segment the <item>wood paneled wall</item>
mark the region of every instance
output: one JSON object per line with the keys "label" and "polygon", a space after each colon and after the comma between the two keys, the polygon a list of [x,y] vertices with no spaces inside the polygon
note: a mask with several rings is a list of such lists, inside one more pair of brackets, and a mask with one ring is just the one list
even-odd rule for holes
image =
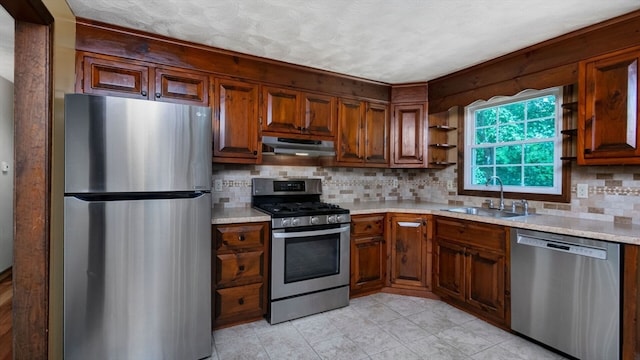
{"label": "wood paneled wall", "polygon": [[434,80],[429,82],[429,104],[430,112],[438,112],[445,111],[454,106],[465,106],[479,99],[487,99],[499,95],[512,95],[529,88],[539,89],[576,83],[578,78],[578,62],[583,59],[634,46],[640,44],[640,11],[636,11],[541,43]]}

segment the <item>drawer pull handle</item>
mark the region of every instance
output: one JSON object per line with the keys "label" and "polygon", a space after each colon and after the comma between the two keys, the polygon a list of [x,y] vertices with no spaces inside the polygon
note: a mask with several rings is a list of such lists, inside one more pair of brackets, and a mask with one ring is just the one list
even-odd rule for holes
{"label": "drawer pull handle", "polygon": [[239,304],[242,305],[244,304],[244,299],[242,298],[241,297],[238,301]]}
{"label": "drawer pull handle", "polygon": [[240,270],[238,271],[242,271],[241,272],[245,270],[245,266],[244,265],[240,265],[238,269]]}
{"label": "drawer pull handle", "polygon": [[245,240],[245,236],[244,234],[240,234],[238,238],[239,238],[239,241],[243,241]]}

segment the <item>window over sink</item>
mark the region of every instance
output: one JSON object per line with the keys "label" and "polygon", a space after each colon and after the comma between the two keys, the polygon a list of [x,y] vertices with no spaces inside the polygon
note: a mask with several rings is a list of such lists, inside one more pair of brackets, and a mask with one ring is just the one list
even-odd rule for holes
{"label": "window over sink", "polygon": [[495,97],[487,101],[481,100],[475,102],[465,108],[464,141],[464,160],[463,164],[464,188],[461,194],[470,191],[478,195],[487,191],[487,180],[492,185],[496,184],[492,176],[498,176],[504,184],[504,191],[519,194],[536,194],[561,196],[563,192],[562,136],[563,118],[562,106],[563,98],[562,86],[543,90],[527,90],[513,96]]}

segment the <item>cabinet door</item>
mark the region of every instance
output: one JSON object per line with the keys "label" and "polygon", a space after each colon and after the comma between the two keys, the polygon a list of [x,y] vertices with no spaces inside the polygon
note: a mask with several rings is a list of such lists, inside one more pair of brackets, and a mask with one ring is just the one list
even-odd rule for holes
{"label": "cabinet door", "polygon": [[369,103],[367,106],[365,121],[364,148],[365,162],[369,163],[384,164],[389,164],[389,140],[388,133],[389,127],[388,106],[384,104]]}
{"label": "cabinet door", "polygon": [[434,279],[433,281],[434,293],[442,296],[446,296],[463,301],[465,297],[464,292],[464,284],[465,274],[464,270],[465,264],[465,248],[457,244],[435,239],[434,243],[435,247],[434,262]]}
{"label": "cabinet door", "polygon": [[339,99],[338,121],[337,158],[337,162],[358,163],[363,162],[362,137],[362,133],[361,129],[363,125],[364,117],[364,104],[357,100]]}
{"label": "cabinet door", "polygon": [[427,243],[426,221],[421,217],[415,217],[400,215],[391,217],[391,258],[390,281],[392,285],[396,285],[423,288],[427,287],[426,271]]}
{"label": "cabinet door", "polygon": [[469,247],[466,259],[466,300],[467,304],[474,307],[487,316],[500,320],[504,320],[505,316],[505,256],[503,255]]}
{"label": "cabinet door", "polygon": [[257,129],[258,119],[258,86],[254,84],[231,80],[215,79],[215,105],[213,144],[213,154],[215,162],[223,162],[223,158],[228,158],[232,161],[240,161],[237,159],[245,159],[249,162],[257,163],[259,157],[258,148],[258,133]]}
{"label": "cabinet door", "polygon": [[192,72],[178,71],[170,69],[160,68],[155,68],[155,100],[201,106],[209,106],[208,90],[209,88],[209,78],[207,74]]}
{"label": "cabinet door", "polygon": [[303,120],[302,131],[304,133],[320,137],[326,137],[331,139],[335,138],[336,118],[337,113],[336,106],[336,101],[335,97],[323,95],[307,93],[302,93],[303,112],[302,116]]}
{"label": "cabinet door", "polygon": [[640,164],[640,128],[638,124],[638,63],[640,59],[640,50],[609,56],[604,56],[580,64],[581,76],[579,105],[584,108],[579,111],[578,128],[578,147],[583,150],[578,152],[578,160],[580,164]]}
{"label": "cabinet door", "polygon": [[262,132],[300,134],[302,129],[301,121],[299,116],[300,114],[299,92],[291,90],[265,86],[264,85],[262,93],[263,99]]}
{"label": "cabinet door", "polygon": [[405,166],[409,167],[421,167],[425,165],[424,149],[424,145],[426,114],[424,104],[412,104],[410,105],[400,105],[394,106],[394,114],[392,127],[394,132],[393,145],[394,149],[393,154],[393,166],[401,167]]}
{"label": "cabinet door", "polygon": [[385,280],[386,254],[384,238],[380,236],[362,237],[352,239],[351,244],[351,294],[353,295],[382,288]]}
{"label": "cabinet door", "polygon": [[124,62],[108,59],[98,58],[85,56],[83,59],[83,71],[82,92],[90,94],[103,95],[148,99],[149,73],[149,67],[133,63]]}

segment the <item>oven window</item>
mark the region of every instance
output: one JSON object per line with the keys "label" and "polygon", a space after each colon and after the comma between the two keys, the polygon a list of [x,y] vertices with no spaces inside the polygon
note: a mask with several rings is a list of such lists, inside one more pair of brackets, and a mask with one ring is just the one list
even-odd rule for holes
{"label": "oven window", "polygon": [[340,234],[327,235],[299,238],[291,238],[286,240],[285,245],[285,283],[290,283],[338,274],[340,270],[339,260],[340,254]]}

